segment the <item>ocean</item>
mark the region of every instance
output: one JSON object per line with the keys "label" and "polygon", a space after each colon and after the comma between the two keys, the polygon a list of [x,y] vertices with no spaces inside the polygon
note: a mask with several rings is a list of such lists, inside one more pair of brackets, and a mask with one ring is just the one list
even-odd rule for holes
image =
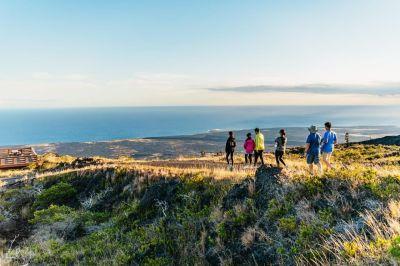
{"label": "ocean", "polygon": [[193,134],[216,130],[234,130],[258,127],[263,128],[308,126],[312,124],[323,125],[324,121],[329,121],[338,126],[384,126],[389,125],[400,126],[400,106],[255,106],[247,107],[243,106],[217,107],[141,107],[46,109],[0,110],[0,146],[30,144],[38,144],[58,142],[84,142],[134,138],[168,136]]}

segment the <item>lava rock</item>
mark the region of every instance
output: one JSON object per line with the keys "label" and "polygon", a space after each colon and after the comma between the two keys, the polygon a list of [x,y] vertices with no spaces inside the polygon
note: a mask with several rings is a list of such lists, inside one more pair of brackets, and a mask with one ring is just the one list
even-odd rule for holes
{"label": "lava rock", "polygon": [[78,158],[71,162],[71,167],[76,168],[82,168],[90,166],[99,164],[99,160],[97,160],[93,158],[84,157],[82,158]]}
{"label": "lava rock", "polygon": [[237,204],[242,202],[247,198],[250,196],[250,186],[254,185],[254,181],[251,179],[247,179],[238,184],[235,184],[229,191],[227,195],[223,198],[222,209],[227,210],[231,208]]}
{"label": "lava rock", "polygon": [[279,198],[279,195],[282,194],[282,187],[279,181],[281,173],[281,169],[275,167],[271,167],[263,165],[264,166],[260,166],[256,172],[255,185],[255,190],[257,194],[256,203],[259,208],[265,209],[269,200],[273,198]]}

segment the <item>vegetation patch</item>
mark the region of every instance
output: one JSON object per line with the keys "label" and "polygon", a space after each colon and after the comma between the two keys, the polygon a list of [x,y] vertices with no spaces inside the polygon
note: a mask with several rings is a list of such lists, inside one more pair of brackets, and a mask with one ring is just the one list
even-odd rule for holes
{"label": "vegetation patch", "polygon": [[[289,152],[287,161],[292,167],[288,170],[281,170],[270,166],[260,167],[254,177],[243,176],[237,179],[221,178],[221,170],[207,171],[196,169],[192,172],[163,166],[145,165],[126,160],[113,162],[118,166],[75,172],[63,172],[40,179],[31,184],[0,192],[0,233],[8,238],[5,246],[13,246],[4,256],[13,265],[29,264],[38,265],[195,265],[263,265],[267,262],[272,264],[287,265],[319,264],[324,265],[355,265],[393,264],[400,262],[400,198],[399,166],[393,163],[399,160],[399,147],[354,145],[349,148],[339,148],[335,153],[335,169],[327,171],[320,177],[311,177],[305,170],[304,160],[299,154]],[[40,167],[48,169],[62,169],[76,163],[93,163],[92,160],[69,160],[49,157],[55,165],[51,166],[44,164]],[[12,241],[19,233],[22,238]],[[22,233],[18,228],[25,228]]]}
{"label": "vegetation patch", "polygon": [[49,188],[44,190],[37,196],[33,206],[38,209],[46,208],[53,204],[56,205],[76,205],[76,195],[77,191],[71,184],[63,182],[54,185]]}

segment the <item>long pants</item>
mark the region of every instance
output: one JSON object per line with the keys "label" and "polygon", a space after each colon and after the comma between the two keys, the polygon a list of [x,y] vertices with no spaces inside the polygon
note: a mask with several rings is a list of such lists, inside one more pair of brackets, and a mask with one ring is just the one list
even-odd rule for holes
{"label": "long pants", "polygon": [[254,164],[255,165],[257,164],[258,158],[260,158],[261,164],[264,165],[263,154],[263,150],[258,150],[254,152],[255,157]]}
{"label": "long pants", "polygon": [[233,154],[234,156],[234,151],[226,151],[226,158],[227,164],[230,164],[230,160],[232,165],[234,164],[234,158]]}
{"label": "long pants", "polygon": [[281,162],[284,166],[286,166],[286,165],[283,159],[284,152],[282,151],[275,151],[275,156],[277,165],[279,166]]}
{"label": "long pants", "polygon": [[254,154],[247,154],[246,152],[245,157],[245,162],[246,164],[250,163],[251,165],[252,161],[252,157],[254,157],[252,155]]}

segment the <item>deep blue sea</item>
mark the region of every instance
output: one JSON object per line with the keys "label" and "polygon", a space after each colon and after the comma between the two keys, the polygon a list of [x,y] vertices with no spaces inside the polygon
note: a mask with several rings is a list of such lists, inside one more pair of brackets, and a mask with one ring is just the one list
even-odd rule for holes
{"label": "deep blue sea", "polygon": [[239,107],[142,107],[108,108],[51,109],[31,110],[0,110],[0,146],[9,145],[32,144],[56,142],[93,141],[133,138],[167,136],[200,133],[215,129],[228,130],[244,129],[258,127],[266,128],[273,127],[308,126],[312,124],[322,125],[326,121],[332,121],[334,125],[347,126],[390,125],[400,126],[400,106],[265,106]]}

